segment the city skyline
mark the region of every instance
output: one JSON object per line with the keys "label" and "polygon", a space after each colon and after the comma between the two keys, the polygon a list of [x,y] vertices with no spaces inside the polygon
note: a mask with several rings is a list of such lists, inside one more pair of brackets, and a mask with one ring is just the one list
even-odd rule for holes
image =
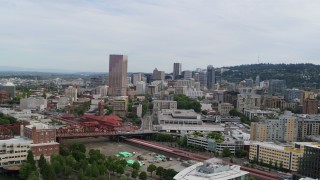
{"label": "city skyline", "polygon": [[207,65],[211,64],[215,67],[257,63],[310,63],[319,64],[320,53],[317,48],[320,44],[315,40],[319,38],[320,21],[318,9],[320,8],[320,2],[316,1],[301,2],[297,0],[267,1],[195,1],[172,1],[166,0],[158,2],[141,1],[137,2],[127,1],[67,1],[42,2],[18,0],[14,1],[3,1],[1,6],[0,27],[1,48],[0,63],[4,66],[43,69],[61,69],[77,71],[107,72],[109,54],[125,54],[129,56],[128,72],[151,72],[155,68],[170,74],[173,62],[179,62],[183,64],[183,70],[194,70],[196,66],[205,69]]}

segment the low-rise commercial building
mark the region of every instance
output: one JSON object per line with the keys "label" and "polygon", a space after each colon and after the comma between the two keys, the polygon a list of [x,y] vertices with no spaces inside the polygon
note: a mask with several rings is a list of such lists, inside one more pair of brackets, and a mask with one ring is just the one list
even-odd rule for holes
{"label": "low-rise commercial building", "polygon": [[194,134],[188,134],[187,137],[187,141],[188,145],[199,147],[201,147],[211,152],[218,152],[219,154],[223,154],[222,153],[225,148],[228,148],[233,156],[234,155],[235,155],[237,150],[245,149],[244,148],[244,141],[242,140],[236,140],[232,138],[234,137],[229,136],[225,136],[223,141],[222,142],[218,142],[214,139],[211,138],[206,135],[208,134],[203,133],[203,137],[192,135]]}
{"label": "low-rise commercial building", "polygon": [[190,110],[164,109],[158,112],[158,122],[160,125],[163,124],[172,124],[189,125],[187,124],[194,125],[202,125],[201,115],[196,113],[193,109]]}
{"label": "low-rise commercial building", "polygon": [[176,180],[236,180],[245,180],[246,176],[246,175],[250,173],[245,171],[240,170],[240,166],[236,165],[227,165],[223,164],[222,160],[214,158],[191,166],[179,172],[173,179]]}
{"label": "low-rise commercial building", "polygon": [[43,98],[22,98],[24,99],[20,99],[20,109],[22,110],[26,109],[30,109],[43,110],[47,108],[47,100]]}
{"label": "low-rise commercial building", "polygon": [[278,113],[274,111],[261,110],[253,109],[247,109],[245,110],[244,111],[244,115],[250,119],[251,120],[255,118],[269,117],[273,117],[278,115]]}

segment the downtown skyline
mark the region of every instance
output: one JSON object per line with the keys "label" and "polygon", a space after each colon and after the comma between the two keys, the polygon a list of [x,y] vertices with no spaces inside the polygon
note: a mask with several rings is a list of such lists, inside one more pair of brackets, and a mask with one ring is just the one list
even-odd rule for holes
{"label": "downtown skyline", "polygon": [[57,69],[77,71],[108,72],[108,60],[109,54],[128,54],[128,72],[151,72],[155,67],[170,74],[174,61],[184,64],[182,70],[193,70],[198,67],[204,69],[210,64],[217,67],[257,63],[310,63],[319,64],[320,51],[318,51],[320,34],[320,14],[318,10],[320,6],[320,1],[290,1],[286,0],[278,1],[199,1],[172,1],[166,0],[158,2],[138,1],[70,1],[39,2],[30,0],[17,0],[13,1],[5,0],[0,8],[0,39],[0,62],[2,66],[6,66],[39,69]]}

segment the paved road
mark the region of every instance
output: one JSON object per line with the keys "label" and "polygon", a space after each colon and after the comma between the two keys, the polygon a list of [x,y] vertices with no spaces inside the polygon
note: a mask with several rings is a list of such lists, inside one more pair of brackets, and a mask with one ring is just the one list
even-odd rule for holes
{"label": "paved road", "polygon": [[153,127],[152,120],[152,116],[149,110],[142,119],[141,117],[141,126],[140,130],[153,130],[153,129],[152,125]]}

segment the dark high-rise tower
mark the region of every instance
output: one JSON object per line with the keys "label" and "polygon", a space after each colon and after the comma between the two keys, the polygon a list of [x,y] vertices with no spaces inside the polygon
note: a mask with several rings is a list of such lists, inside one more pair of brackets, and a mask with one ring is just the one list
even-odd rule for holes
{"label": "dark high-rise tower", "polygon": [[180,77],[181,74],[182,64],[180,63],[174,63],[173,72],[173,79],[177,79],[179,75]]}
{"label": "dark high-rise tower", "polygon": [[212,89],[214,84],[216,83],[215,78],[215,70],[213,66],[212,65],[208,65],[207,68],[207,87],[209,90]]}
{"label": "dark high-rise tower", "polygon": [[126,96],[127,94],[127,69],[128,57],[125,55],[110,55],[109,60],[109,95],[114,96]]}

